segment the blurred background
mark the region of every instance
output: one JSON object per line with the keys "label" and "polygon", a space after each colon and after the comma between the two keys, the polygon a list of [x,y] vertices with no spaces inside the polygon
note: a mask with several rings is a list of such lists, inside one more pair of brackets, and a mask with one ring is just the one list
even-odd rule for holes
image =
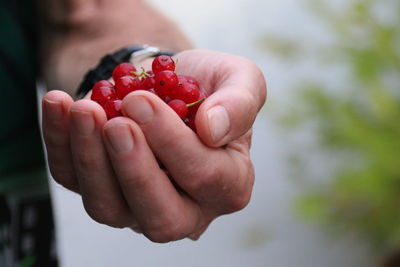
{"label": "blurred background", "polygon": [[400,2],[396,0],[279,0],[216,0],[212,1],[148,0],[176,22],[193,41],[196,47],[222,51],[247,57],[260,66],[268,81],[268,101],[255,123],[252,156],[256,171],[256,181],[250,205],[243,211],[217,219],[197,243],[187,240],[166,244],[155,244],[129,230],[115,230],[95,223],[85,213],[79,197],[52,183],[52,187],[62,266],[175,266],[230,266],[317,267],[344,266],[400,266],[400,59]]}

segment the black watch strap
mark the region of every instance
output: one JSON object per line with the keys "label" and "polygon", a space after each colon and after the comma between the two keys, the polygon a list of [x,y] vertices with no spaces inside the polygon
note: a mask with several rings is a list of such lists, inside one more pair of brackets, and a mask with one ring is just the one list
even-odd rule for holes
{"label": "black watch strap", "polygon": [[[107,55],[102,58],[97,66],[89,71],[84,77],[76,92],[76,97],[80,98],[84,97],[92,88],[95,83],[101,80],[106,80],[110,78],[115,67],[122,62],[126,62],[130,61],[131,55],[136,52],[144,50],[149,48],[149,46],[129,46],[121,49],[112,54]],[[159,51],[151,55],[155,57],[161,55],[167,55],[171,56],[176,53],[170,52],[163,52]]]}

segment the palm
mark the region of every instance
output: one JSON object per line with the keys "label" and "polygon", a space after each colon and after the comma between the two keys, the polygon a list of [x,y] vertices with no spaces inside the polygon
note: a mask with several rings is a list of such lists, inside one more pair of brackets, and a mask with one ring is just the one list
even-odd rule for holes
{"label": "palm", "polygon": [[[59,183],[81,193],[85,207],[90,216],[98,222],[117,227],[129,227],[140,230],[153,241],[164,242],[188,237],[197,238],[215,217],[242,209],[248,202],[251,194],[254,177],[253,169],[249,156],[251,128],[256,115],[265,100],[265,83],[261,73],[252,63],[239,57],[209,51],[193,50],[177,54],[178,61],[177,72],[196,77],[209,96],[197,112],[196,124],[200,138],[189,129],[172,110],[155,95],[144,91],[135,91],[125,97],[122,108],[126,116],[107,121],[100,106],[89,100],[81,100],[73,103],[72,99],[61,92],[50,92],[44,97],[43,127],[52,175]],[[158,158],[168,170],[169,176],[159,169]],[[57,109],[61,109],[62,118],[53,119]]]}

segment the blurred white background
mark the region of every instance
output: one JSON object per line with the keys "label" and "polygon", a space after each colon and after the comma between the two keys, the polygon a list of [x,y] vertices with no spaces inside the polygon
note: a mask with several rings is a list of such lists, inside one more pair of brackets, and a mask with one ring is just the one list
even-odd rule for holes
{"label": "blurred white background", "polygon": [[297,218],[293,211],[293,200],[299,192],[289,174],[286,158],[290,145],[281,134],[279,127],[272,119],[275,107],[291,94],[289,87],[292,78],[304,72],[313,72],[317,75],[325,75],[315,66],[306,63],[301,69],[281,62],[259,46],[260,37],[269,32],[282,34],[295,32],[297,36],[317,36],[322,40],[329,39],[307,13],[299,0],[283,0],[279,1],[265,0],[218,0],[210,1],[152,0],[149,1],[174,20],[193,41],[196,47],[222,51],[247,57],[257,63],[262,69],[268,81],[269,95],[267,104],[255,124],[252,156],[256,170],[256,180],[253,197],[249,206],[243,211],[217,219],[199,241],[195,242],[187,240],[166,244],[155,244],[129,230],[116,230],[95,223],[85,213],[79,197],[52,183],[52,189],[56,215],[61,262],[63,267],[154,266],[202,266],[212,267],[223,266],[237,267],[248,266],[252,267],[261,266],[288,267],[373,266],[368,250],[358,241],[351,237],[332,238],[315,225],[307,225]]}

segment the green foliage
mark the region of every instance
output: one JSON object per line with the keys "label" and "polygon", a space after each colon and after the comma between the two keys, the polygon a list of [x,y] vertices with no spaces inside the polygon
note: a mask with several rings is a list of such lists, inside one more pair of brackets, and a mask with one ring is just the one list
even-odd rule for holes
{"label": "green foliage", "polygon": [[[295,112],[296,116],[290,115],[291,121],[301,125],[313,122],[316,126],[320,140],[320,147],[324,150],[349,152],[350,160],[344,160],[327,186],[317,188],[312,192],[300,199],[299,206],[304,215],[316,219],[342,231],[354,231],[360,233],[382,250],[400,249],[400,1],[396,0],[379,1],[367,0],[350,0],[340,7],[333,7],[327,4],[327,0],[315,0],[308,3],[335,38],[335,42],[331,48],[336,53],[342,67],[349,71],[349,80],[345,88],[323,84],[319,81],[312,81],[301,89],[300,106]],[[322,56],[313,53],[312,57]]]}

